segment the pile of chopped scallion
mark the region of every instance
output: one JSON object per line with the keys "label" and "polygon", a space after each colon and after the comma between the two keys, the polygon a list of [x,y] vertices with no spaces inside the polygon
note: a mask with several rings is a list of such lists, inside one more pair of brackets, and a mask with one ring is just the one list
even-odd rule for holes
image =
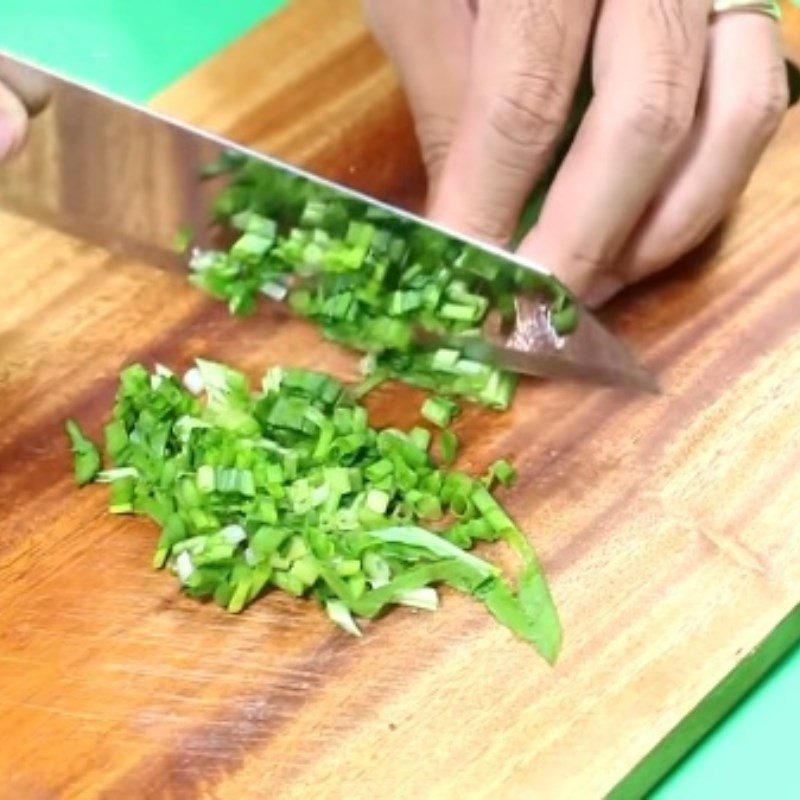
{"label": "pile of chopped scallion", "polygon": [[[102,470],[99,451],[72,420],[66,424],[74,452],[76,481],[110,484],[111,513],[148,515],[162,528],[154,556],[155,568],[168,567],[189,596],[212,599],[230,612],[238,612],[271,588],[315,599],[336,624],[359,636],[359,618],[374,618],[394,603],[433,611],[440,604],[436,586],[444,584],[475,597],[499,620],[553,663],[560,647],[561,627],[544,576],[530,544],[491,493],[496,483],[511,484],[515,471],[506,461],[497,461],[481,479],[447,469],[431,457],[432,431],[421,427],[407,431],[371,428],[366,411],[347,388],[328,375],[299,369],[272,367],[254,393],[243,375],[216,362],[201,361],[180,380],[169,370],[158,365],[152,374],[138,364],[123,370],[112,418],[104,430],[108,467]],[[497,567],[469,551],[476,542],[503,539],[519,554],[523,565],[513,585]],[[435,397],[427,400],[422,414],[446,434],[458,408],[449,398]]]}
{"label": "pile of chopped scallion", "polygon": [[556,280],[520,266],[513,268],[495,256],[329,188],[314,184],[232,151],[208,168],[208,175],[228,174],[230,182],[215,200],[216,219],[240,235],[227,251],[194,250],[190,262],[193,283],[228,304],[232,314],[252,313],[259,295],[288,302],[295,311],[319,324],[327,337],[371,354],[364,362],[366,374],[374,379],[393,378],[444,394],[462,396],[494,408],[508,408],[516,385],[516,376],[495,366],[465,357],[456,347],[437,348],[425,343],[426,335],[448,340],[476,335],[491,311],[510,324],[515,318],[515,297],[521,293],[537,293],[548,299],[552,328],[561,335],[569,334],[578,323],[576,304]]}

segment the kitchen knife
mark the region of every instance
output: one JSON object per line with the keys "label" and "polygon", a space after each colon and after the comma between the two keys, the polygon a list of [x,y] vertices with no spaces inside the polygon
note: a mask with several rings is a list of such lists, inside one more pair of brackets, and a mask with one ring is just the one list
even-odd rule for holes
{"label": "kitchen knife", "polygon": [[[202,248],[220,247],[220,226],[212,224],[214,201],[224,187],[225,175],[209,181],[201,177],[208,166],[233,153],[258,162],[263,170],[312,184],[402,221],[405,226],[421,226],[460,243],[501,264],[503,269],[531,269],[559,288],[550,272],[500,249],[490,247],[287,164],[101,92],[0,51],[3,80],[18,86],[48,86],[49,104],[32,120],[29,139],[20,157],[0,166],[0,209],[21,214],[124,255],[169,268],[187,269],[187,257],[175,250],[177,232],[192,230],[192,245]],[[559,335],[551,324],[549,302],[533,295],[517,297],[516,318],[510,327],[490,317],[479,336],[451,341],[471,354],[516,372],[545,377],[578,379],[655,391],[656,381],[586,309],[578,307],[578,326],[568,335]],[[422,330],[419,337],[441,345],[442,340]]]}

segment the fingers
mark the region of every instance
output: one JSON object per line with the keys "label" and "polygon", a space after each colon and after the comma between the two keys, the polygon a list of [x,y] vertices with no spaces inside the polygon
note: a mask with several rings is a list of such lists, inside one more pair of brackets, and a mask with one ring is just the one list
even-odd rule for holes
{"label": "fingers", "polygon": [[548,163],[568,115],[586,47],[593,16],[594,0],[502,0],[486,0],[478,3],[473,35],[468,89],[463,110],[430,211],[431,217],[469,234],[497,244],[504,244],[509,240],[528,192]]}
{"label": "fingers", "polygon": [[693,122],[704,63],[709,0],[605,0],[596,32],[594,70],[595,96],[573,144],[547,197],[539,223],[522,245],[520,252],[547,265],[590,304],[593,296],[605,296],[622,282],[613,269],[614,261],[684,146]]}
{"label": "fingers", "polygon": [[764,15],[752,13],[729,13],[719,15],[711,24],[709,57],[697,124],[693,132],[690,146],[677,167],[675,175],[666,186],[626,249],[626,281],[637,280],[669,264],[701,242],[719,222],[744,188],[761,154],[776,130],[787,108],[788,92],[785,67],[781,54],[780,30],[773,20]]}
{"label": "fingers", "polygon": [[429,181],[429,192],[435,189],[463,106],[469,71],[470,38],[472,34],[473,15],[470,0],[368,0],[365,4],[368,18],[376,37],[397,68],[409,101]]}
{"label": "fingers", "polygon": [[0,82],[0,161],[10,157],[20,149],[25,139],[27,128],[27,112],[21,101],[4,84]]}
{"label": "fingers", "polygon": [[0,81],[13,91],[31,116],[38,114],[48,103],[50,92],[50,88],[46,79],[42,74],[8,58],[0,56]]}
{"label": "fingers", "polygon": [[0,56],[0,161],[15,154],[23,145],[27,132],[29,114],[36,114],[46,105],[49,98],[49,88],[41,77],[22,65]]}

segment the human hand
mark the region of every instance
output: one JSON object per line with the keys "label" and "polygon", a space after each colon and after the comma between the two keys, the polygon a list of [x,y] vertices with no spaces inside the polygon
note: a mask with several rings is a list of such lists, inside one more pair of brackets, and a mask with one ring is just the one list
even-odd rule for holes
{"label": "human hand", "polygon": [[571,109],[582,66],[590,46],[594,96],[549,191],[537,224],[521,243],[519,253],[550,268],[589,304],[598,305],[625,286],[666,266],[699,243],[717,226],[743,189],[787,108],[787,82],[777,21],[766,14],[740,9],[711,15],[711,0],[482,0],[365,0],[368,16],[379,41],[397,67],[409,99],[430,181],[428,215],[441,223],[495,244],[508,244],[528,194],[551,160]]}
{"label": "human hand", "polygon": [[24,143],[27,132],[29,115],[37,113],[46,105],[48,97],[47,87],[31,73],[0,56],[0,163],[18,152]]}
{"label": "human hand", "polygon": [[26,108],[18,98],[4,83],[0,82],[0,162],[16,153],[20,148],[25,138],[27,128],[28,116]]}

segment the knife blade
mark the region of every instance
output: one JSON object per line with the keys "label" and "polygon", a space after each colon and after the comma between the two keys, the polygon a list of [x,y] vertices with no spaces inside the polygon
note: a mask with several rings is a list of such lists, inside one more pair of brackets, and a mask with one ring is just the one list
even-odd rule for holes
{"label": "knife blade", "polygon": [[[402,221],[407,226],[427,228],[496,261],[506,269],[525,267],[567,292],[545,268],[457,233],[268,156],[95,89],[0,50],[0,58],[6,62],[5,78],[48,86],[51,101],[32,122],[29,140],[20,157],[0,166],[0,207],[102,246],[113,253],[129,256],[167,268],[187,270],[187,257],[175,250],[175,238],[180,230],[193,230],[193,244],[200,248],[219,248],[221,232],[212,222],[214,201],[223,187],[218,180],[203,180],[204,169],[232,153],[259,164],[261,169],[324,188],[364,207]],[[558,336],[550,322],[548,303],[537,297],[518,297],[513,326],[502,326],[490,316],[479,337],[462,337],[453,344],[509,370],[541,377],[566,378],[657,391],[656,381],[588,310],[578,306],[578,327],[567,336]],[[421,330],[419,339],[442,343],[443,339]]]}

